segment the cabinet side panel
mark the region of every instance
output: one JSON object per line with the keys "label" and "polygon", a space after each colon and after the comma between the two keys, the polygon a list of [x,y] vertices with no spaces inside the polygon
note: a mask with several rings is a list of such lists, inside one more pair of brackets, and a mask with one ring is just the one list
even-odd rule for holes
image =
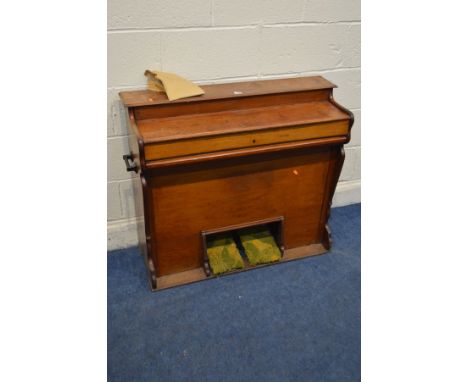
{"label": "cabinet side panel", "polygon": [[332,201],[341,172],[345,158],[343,145],[338,145],[333,147],[330,152],[330,156],[327,179],[325,186],[325,191],[321,215],[321,223],[319,227],[321,231],[320,234],[322,238],[322,242],[328,251],[331,247],[331,232],[327,224],[329,220]]}
{"label": "cabinet side panel", "polygon": [[[135,216],[142,217],[144,213],[143,192],[140,176],[132,178],[132,188],[134,197],[135,211]],[[139,151],[137,139],[135,135],[130,128],[130,133],[128,139],[130,153],[133,157],[135,162],[140,166],[139,155]],[[146,255],[146,237],[144,227],[144,223],[143,219],[139,219],[137,223],[137,229],[139,246],[142,253]],[[122,161],[122,167],[124,164]]]}

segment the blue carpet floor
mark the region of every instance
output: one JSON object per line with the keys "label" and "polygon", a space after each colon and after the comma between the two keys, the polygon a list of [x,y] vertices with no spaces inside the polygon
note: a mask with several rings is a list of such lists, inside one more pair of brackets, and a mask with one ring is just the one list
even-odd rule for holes
{"label": "blue carpet floor", "polygon": [[124,381],[129,382],[159,381],[224,382],[234,381],[275,382],[360,381],[360,203],[350,206],[332,209],[330,222],[333,238],[333,249],[327,254],[152,293],[149,289],[143,262],[136,248],[109,252],[108,257],[108,378],[110,382]]}

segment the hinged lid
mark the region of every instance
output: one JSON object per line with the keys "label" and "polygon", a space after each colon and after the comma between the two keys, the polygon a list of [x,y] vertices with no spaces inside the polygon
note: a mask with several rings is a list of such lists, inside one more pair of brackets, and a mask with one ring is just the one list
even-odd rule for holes
{"label": "hinged lid", "polygon": [[152,105],[185,103],[205,101],[219,99],[238,98],[261,95],[287,93],[315,90],[331,89],[337,86],[320,76],[313,76],[311,77],[306,77],[283,79],[265,80],[221,84],[206,85],[200,87],[206,92],[204,95],[172,101],[168,100],[166,94],[147,90],[133,91],[126,91],[119,93],[123,103],[126,107],[148,106]]}

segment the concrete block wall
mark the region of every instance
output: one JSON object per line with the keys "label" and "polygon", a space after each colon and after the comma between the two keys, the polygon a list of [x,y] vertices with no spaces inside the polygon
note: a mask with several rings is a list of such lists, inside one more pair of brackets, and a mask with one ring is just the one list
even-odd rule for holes
{"label": "concrete block wall", "polygon": [[135,245],[137,241],[135,227],[142,214],[134,209],[131,183],[138,180],[124,170],[122,155],[128,151],[126,117],[118,98],[118,91],[145,88],[146,80],[143,74],[145,69],[155,69],[177,73],[200,84],[315,75],[321,75],[338,85],[334,98],[355,113],[355,122],[352,132],[352,140],[346,147],[346,160],[334,200],[334,206],[360,202],[360,0],[355,0],[108,0],[108,227],[108,249],[114,249]]}

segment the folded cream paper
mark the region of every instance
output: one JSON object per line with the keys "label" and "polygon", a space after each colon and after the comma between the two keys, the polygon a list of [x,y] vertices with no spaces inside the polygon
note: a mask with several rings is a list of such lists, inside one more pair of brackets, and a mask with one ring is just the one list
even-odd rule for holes
{"label": "folded cream paper", "polygon": [[146,70],[145,73],[148,79],[148,89],[154,91],[161,92],[165,92],[170,101],[204,94],[203,89],[191,82],[175,74],[150,70]]}

